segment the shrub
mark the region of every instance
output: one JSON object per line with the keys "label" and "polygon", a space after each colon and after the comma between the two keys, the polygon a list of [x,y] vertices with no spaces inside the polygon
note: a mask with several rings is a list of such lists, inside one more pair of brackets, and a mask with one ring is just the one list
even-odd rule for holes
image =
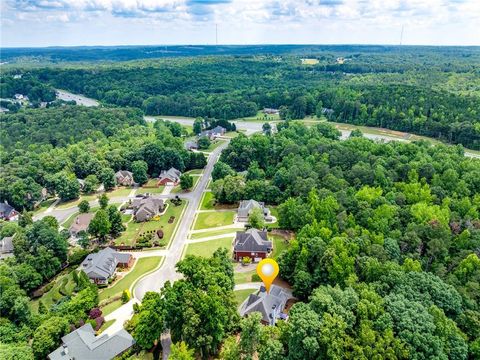
{"label": "shrub", "polygon": [[94,328],[97,332],[101,327],[105,321],[104,317],[102,316],[100,316],[96,318],[95,319],[96,326],[95,324]]}
{"label": "shrub", "polygon": [[131,296],[129,289],[127,289],[123,291],[122,294],[121,300],[123,304],[127,303],[130,300]]}
{"label": "shrub", "polygon": [[250,257],[246,256],[245,258],[244,256],[241,260],[241,262],[243,265],[247,265],[251,263],[252,261]]}
{"label": "shrub", "polygon": [[257,275],[256,273],[252,275],[252,282],[260,282],[261,280],[261,279],[258,274]]}
{"label": "shrub", "polygon": [[98,308],[94,308],[90,310],[89,315],[90,319],[95,319],[102,315],[102,311]]}

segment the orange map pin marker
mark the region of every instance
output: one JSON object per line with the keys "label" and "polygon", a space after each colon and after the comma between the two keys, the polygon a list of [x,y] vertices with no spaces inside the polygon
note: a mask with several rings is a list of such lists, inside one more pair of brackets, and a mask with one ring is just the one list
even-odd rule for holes
{"label": "orange map pin marker", "polygon": [[268,294],[271,285],[277,276],[279,272],[279,266],[275,260],[269,258],[265,258],[258,263],[257,268],[257,273],[262,280],[265,286]]}

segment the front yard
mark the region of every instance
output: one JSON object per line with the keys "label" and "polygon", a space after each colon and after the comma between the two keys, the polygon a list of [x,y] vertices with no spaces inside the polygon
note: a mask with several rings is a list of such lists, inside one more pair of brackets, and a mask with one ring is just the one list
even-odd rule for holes
{"label": "front yard", "polygon": [[199,239],[208,237],[212,236],[223,235],[227,234],[234,233],[237,231],[241,231],[245,228],[241,227],[237,227],[239,228],[230,228],[219,230],[206,231],[204,232],[192,233],[190,236],[191,239]]}
{"label": "front yard", "polygon": [[[73,223],[76,217],[81,213],[78,212],[76,212],[73,214],[64,221],[64,222],[60,225],[66,229],[69,229]],[[96,211],[100,208],[98,207],[93,207],[95,208],[91,208],[88,213],[96,213]]]}
{"label": "front yard", "polygon": [[149,257],[139,258],[135,263],[132,270],[124,274],[120,273],[123,277],[119,280],[115,281],[113,286],[103,289],[99,291],[99,301],[101,302],[108,299],[113,297],[120,296],[123,291],[130,288],[134,281],[143,275],[153,270],[158,267],[163,257],[153,256]]}
{"label": "front yard", "polygon": [[[186,204],[184,200],[180,206],[175,206],[172,202],[168,201],[168,207],[164,214],[160,215],[159,220],[152,220],[145,222],[136,222],[133,220],[127,224],[127,228],[119,238],[115,239],[115,245],[127,245],[134,246],[139,236],[146,232],[150,231],[163,230],[164,236],[162,240],[163,243],[167,244],[170,240],[176,225],[183,210]],[[173,218],[173,222],[169,223],[170,218]]]}
{"label": "front yard", "polygon": [[145,193],[158,194],[162,193],[164,189],[164,186],[157,186],[158,180],[159,179],[149,179],[148,182],[138,189],[137,188],[136,194],[143,194]]}
{"label": "front yard", "polygon": [[73,278],[73,270],[65,274],[59,275],[56,279],[52,280],[53,282],[53,286],[50,290],[46,292],[38,299],[32,300],[31,305],[32,310],[38,311],[39,303],[41,300],[48,310],[49,308],[64,296],[68,296],[72,294],[76,284]]}
{"label": "front yard", "polygon": [[223,247],[228,249],[231,254],[232,252],[233,237],[228,237],[224,238],[195,243],[188,244],[185,255],[193,255],[205,257],[209,257],[219,248]]}
{"label": "front yard", "polygon": [[231,225],[233,224],[233,220],[235,215],[235,211],[217,211],[219,212],[214,212],[198,213],[197,219],[194,225],[194,230],[213,228],[222,226]]}
{"label": "front yard", "polygon": [[[193,185],[191,189],[188,191],[193,191],[195,188],[201,177],[202,176],[192,176],[193,178]],[[180,184],[176,185],[171,191],[171,193],[181,193],[185,191],[183,189],[182,191]]]}
{"label": "front yard", "polygon": [[249,295],[257,291],[253,289],[246,289],[244,290],[240,290],[234,291],[235,299],[238,305],[240,305],[246,300]]}

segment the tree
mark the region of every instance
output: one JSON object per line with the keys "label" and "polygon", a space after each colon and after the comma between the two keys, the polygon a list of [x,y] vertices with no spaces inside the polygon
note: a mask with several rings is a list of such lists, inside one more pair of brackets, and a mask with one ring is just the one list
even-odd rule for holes
{"label": "tree", "polygon": [[271,125],[268,123],[264,123],[262,126],[262,131],[267,135],[271,135],[272,129]]}
{"label": "tree", "polygon": [[62,336],[68,331],[68,320],[64,317],[57,316],[53,316],[41,324],[35,331],[33,335],[32,350],[36,358],[45,359],[49,353],[58,347]]}
{"label": "tree", "polygon": [[260,345],[262,329],[262,325],[259,323],[262,317],[260,313],[255,312],[250,314],[247,318],[242,319],[241,328],[242,331],[239,346],[240,353],[242,354],[242,359],[249,360],[253,359]]}
{"label": "tree", "polygon": [[182,341],[176,344],[174,343],[171,345],[169,359],[174,360],[193,360],[195,359],[194,354],[194,350],[189,348],[185,342]]}
{"label": "tree", "polygon": [[200,149],[205,150],[209,148],[211,144],[211,143],[210,139],[206,136],[201,136],[198,140],[197,142],[199,150]]}
{"label": "tree", "polygon": [[248,222],[251,227],[258,229],[262,229],[265,227],[265,223],[264,216],[262,209],[258,208],[253,208],[248,217]]}
{"label": "tree", "polygon": [[127,303],[130,299],[131,298],[130,293],[131,292],[127,289],[125,289],[122,293],[121,300],[123,304]]}
{"label": "tree", "polygon": [[78,233],[78,238],[79,238],[77,242],[83,249],[87,249],[90,245],[90,240],[88,232],[84,231],[82,231]]}
{"label": "tree", "polygon": [[56,174],[55,183],[55,189],[58,195],[62,201],[65,201],[74,199],[79,198],[80,186],[74,174],[63,172]]}
{"label": "tree", "polygon": [[101,209],[96,212],[94,217],[91,221],[88,227],[88,233],[94,237],[104,240],[109,233],[111,228],[111,226],[108,215],[107,210]]}
{"label": "tree", "polygon": [[100,180],[101,180],[104,186],[105,191],[111,190],[111,189],[115,188],[116,182],[115,177],[115,173],[110,167],[102,169],[100,176]]}
{"label": "tree", "polygon": [[104,193],[98,198],[99,204],[101,209],[106,209],[108,205],[109,199],[105,193]]}
{"label": "tree", "polygon": [[141,185],[145,184],[148,180],[147,172],[148,168],[148,164],[145,161],[141,160],[137,160],[132,163],[132,167],[133,178],[135,182]]}
{"label": "tree", "polygon": [[110,233],[114,238],[119,236],[126,229],[124,225],[123,224],[121,214],[120,212],[115,205],[110,205],[108,208],[108,213],[110,225]]}
{"label": "tree", "polygon": [[202,131],[203,123],[203,119],[201,118],[196,118],[193,124],[193,133],[196,135],[200,134]]}
{"label": "tree", "polygon": [[78,206],[80,214],[81,213],[88,213],[90,210],[90,206],[88,200],[82,200],[79,204]]}
{"label": "tree", "polygon": [[180,185],[182,190],[187,190],[193,187],[193,178],[191,175],[187,174],[182,174],[180,178]]}
{"label": "tree", "polygon": [[19,226],[24,228],[25,227],[32,224],[33,222],[33,220],[32,213],[26,210],[24,210],[19,217],[19,220],[18,224]]}
{"label": "tree", "polygon": [[235,175],[235,171],[227,164],[221,161],[217,161],[219,162],[216,162],[213,168],[212,175],[212,180],[214,181],[225,178],[227,175],[231,175],[231,176]]}
{"label": "tree", "polygon": [[99,181],[96,175],[90,174],[92,175],[89,175],[85,178],[83,190],[84,193],[90,193],[95,192],[99,185]]}

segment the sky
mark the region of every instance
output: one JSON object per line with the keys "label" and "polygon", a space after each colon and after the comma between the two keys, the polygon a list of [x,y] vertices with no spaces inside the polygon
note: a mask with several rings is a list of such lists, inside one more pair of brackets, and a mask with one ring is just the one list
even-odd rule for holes
{"label": "sky", "polygon": [[403,44],[416,45],[480,45],[480,0],[1,0],[1,22],[0,46],[5,47],[104,45],[216,44],[216,26],[218,29],[218,44],[399,44],[403,27]]}

